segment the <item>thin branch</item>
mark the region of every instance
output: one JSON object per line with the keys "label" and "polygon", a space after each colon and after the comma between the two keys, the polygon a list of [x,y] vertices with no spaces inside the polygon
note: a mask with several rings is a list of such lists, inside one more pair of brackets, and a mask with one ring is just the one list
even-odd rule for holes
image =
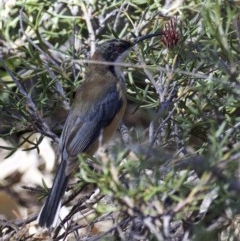
{"label": "thin branch", "polygon": [[80,1],[82,2],[80,3],[84,16],[88,30],[89,34],[90,42],[90,51],[91,55],[95,52],[96,48],[96,37],[94,29],[91,22],[92,16],[92,6],[88,6],[88,9],[84,3],[84,1]]}
{"label": "thin branch", "polygon": [[115,19],[113,26],[113,29],[116,33],[117,29],[117,28],[120,22],[120,17],[123,10],[126,4],[127,4],[125,0],[121,5],[119,9],[118,7],[118,13]]}
{"label": "thin branch", "polygon": [[44,56],[45,56],[47,60],[53,64],[53,65],[58,67],[59,68],[60,68],[57,62],[54,60],[52,56],[51,56],[45,52],[33,42],[29,36],[27,35],[23,25],[23,8],[24,10],[23,6],[20,10],[20,27],[22,32],[27,39],[30,44],[36,48],[39,52],[40,53]]}
{"label": "thin branch", "polygon": [[2,56],[0,56],[0,63],[1,63],[3,67],[12,79],[16,85],[19,91],[25,99],[29,115],[32,122],[30,123],[34,126],[35,130],[46,136],[50,137],[53,141],[58,143],[58,139],[60,139],[51,131],[46,122],[43,121],[43,120],[38,113],[37,107],[36,106],[31,97],[29,93],[28,94],[22,85],[21,85],[19,81],[10,70],[7,66],[2,58]]}
{"label": "thin branch", "polygon": [[[173,114],[176,109],[176,105],[168,114],[167,116],[161,123],[156,130],[154,130],[154,134],[153,136],[149,136],[151,137],[149,147],[155,146],[154,145],[160,132],[164,127],[167,122],[171,118]],[[170,103],[166,101],[167,102],[162,103],[162,105],[160,110],[157,116],[162,115],[164,113],[171,103]],[[153,130],[151,130],[151,134],[152,132]]]}
{"label": "thin branch", "polygon": [[[100,25],[98,29],[96,29],[96,36],[100,35],[101,33],[105,28],[110,18],[115,16],[119,11],[119,9],[116,9],[114,10],[109,13],[108,14],[107,12],[105,16],[101,15],[99,17],[99,24],[100,22],[99,26]],[[105,14],[105,12],[103,10],[104,14]]]}
{"label": "thin branch", "polygon": [[[110,64],[115,66],[130,67],[130,68],[143,69],[145,68],[154,70],[161,71],[167,73],[169,72],[169,70],[163,67],[143,64],[123,63],[112,62],[104,61],[100,61],[89,59],[84,59],[80,60],[73,60],[80,64],[91,64],[108,65]],[[180,75],[184,75],[195,78],[199,79],[217,81],[222,84],[224,85],[231,86],[232,83],[228,83],[230,82],[228,81],[221,78],[217,78],[212,76],[213,75],[208,75],[200,73],[194,73],[192,72],[175,69],[171,71],[174,75],[176,73]],[[234,86],[237,88],[239,88],[240,87],[239,85]]]}
{"label": "thin branch", "polygon": [[[57,92],[58,96],[60,96],[62,100],[62,102],[64,109],[69,110],[70,108],[69,102],[67,100],[66,94],[59,80],[58,79],[55,83],[55,88]],[[53,79],[57,79],[57,77],[54,73],[49,67],[47,64],[45,66],[52,80]]]}

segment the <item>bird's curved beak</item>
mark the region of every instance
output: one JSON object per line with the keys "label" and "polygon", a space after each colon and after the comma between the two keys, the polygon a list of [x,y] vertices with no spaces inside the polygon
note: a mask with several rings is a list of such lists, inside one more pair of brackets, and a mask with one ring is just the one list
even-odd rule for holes
{"label": "bird's curved beak", "polygon": [[162,32],[158,32],[154,33],[138,37],[134,39],[133,46],[142,41],[146,39],[147,39],[157,36],[164,35],[164,33]]}

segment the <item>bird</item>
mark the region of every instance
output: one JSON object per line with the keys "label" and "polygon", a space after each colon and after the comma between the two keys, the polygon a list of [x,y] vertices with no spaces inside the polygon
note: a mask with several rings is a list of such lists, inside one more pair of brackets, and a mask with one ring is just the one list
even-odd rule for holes
{"label": "bird", "polygon": [[[78,167],[78,154],[85,153],[89,155],[94,155],[99,146],[107,142],[111,137],[117,128],[123,117],[127,103],[125,78],[121,66],[116,64],[124,61],[132,47],[145,39],[160,35],[162,33],[154,33],[136,38],[133,42],[117,39],[109,40],[99,45],[90,59],[85,79],[82,84],[77,90],[62,131],[59,143],[59,150],[60,162],[51,188],[48,195],[45,203],[38,216],[38,222],[41,227],[54,228],[57,226],[62,200],[70,177]],[[98,64],[103,61],[105,64]]]}

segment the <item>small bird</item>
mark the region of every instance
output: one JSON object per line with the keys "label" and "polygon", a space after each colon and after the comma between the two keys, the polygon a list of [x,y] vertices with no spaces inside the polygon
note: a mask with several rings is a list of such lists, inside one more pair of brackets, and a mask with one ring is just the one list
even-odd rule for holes
{"label": "small bird", "polygon": [[78,168],[78,155],[81,153],[86,153],[90,155],[94,154],[100,145],[105,143],[109,140],[121,121],[125,111],[127,102],[126,94],[125,79],[121,67],[114,63],[120,63],[124,61],[132,47],[137,43],[145,39],[160,35],[162,33],[155,33],[136,38],[133,43],[127,41],[116,39],[107,41],[99,46],[91,58],[91,60],[101,62],[109,62],[108,64],[90,63],[88,69],[85,80],[81,86],[77,90],[62,132],[59,145],[60,160],[60,164],[54,179],[52,187],[45,203],[38,217],[38,224],[43,227],[52,228],[56,226],[58,221],[58,214],[61,207],[62,199],[67,187],[68,181],[73,172]]}

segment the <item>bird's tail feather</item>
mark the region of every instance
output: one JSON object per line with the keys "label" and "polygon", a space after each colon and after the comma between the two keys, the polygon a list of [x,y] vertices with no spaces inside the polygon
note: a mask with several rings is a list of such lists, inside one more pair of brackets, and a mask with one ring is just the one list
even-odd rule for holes
{"label": "bird's tail feather", "polygon": [[67,164],[65,160],[62,160],[58,168],[57,173],[53,182],[53,185],[47,198],[46,202],[43,207],[38,217],[38,222],[40,226],[49,228],[54,227],[57,225],[57,224],[59,213],[61,206],[61,202],[65,191],[67,187],[68,179],[68,175],[67,177],[65,173],[66,169],[66,164]]}

